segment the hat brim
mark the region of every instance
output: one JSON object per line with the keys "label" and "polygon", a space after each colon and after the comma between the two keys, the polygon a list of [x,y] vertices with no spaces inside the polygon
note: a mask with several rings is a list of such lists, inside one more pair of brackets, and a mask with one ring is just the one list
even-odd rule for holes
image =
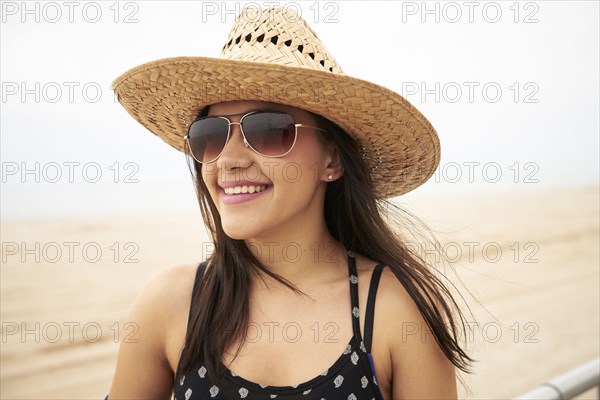
{"label": "hat brim", "polygon": [[363,146],[365,159],[372,173],[376,194],[382,197],[398,196],[414,189],[431,177],[440,162],[440,143],[434,128],[418,110],[400,95],[381,86],[345,75],[268,63],[240,61],[204,57],[178,57],[163,59],[143,64],[124,73],[114,81],[112,87],[119,101],[136,120],[168,144],[180,151],[184,151],[188,126],[196,117],[199,111],[208,105],[226,101],[251,100],[279,103],[303,109],[325,117],[338,125]]}

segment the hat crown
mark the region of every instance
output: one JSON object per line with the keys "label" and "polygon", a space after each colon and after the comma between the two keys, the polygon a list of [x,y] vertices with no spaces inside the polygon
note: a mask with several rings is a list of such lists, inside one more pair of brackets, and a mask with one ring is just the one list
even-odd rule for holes
{"label": "hat crown", "polygon": [[289,8],[277,7],[267,9],[245,8],[238,17],[221,52],[221,57],[230,60],[271,63],[294,67],[298,67],[344,75],[343,71],[334,58],[327,50],[316,34],[301,17]]}

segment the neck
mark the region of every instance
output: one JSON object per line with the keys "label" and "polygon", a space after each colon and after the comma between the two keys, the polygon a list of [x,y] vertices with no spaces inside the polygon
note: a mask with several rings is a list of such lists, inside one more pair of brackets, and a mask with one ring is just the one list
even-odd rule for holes
{"label": "neck", "polygon": [[[313,229],[305,227],[293,227],[287,232],[279,231],[276,235],[248,240],[246,242],[248,247],[261,263],[271,271],[299,287],[312,287],[336,278],[341,273],[347,273],[346,251],[342,245],[330,235],[324,223]],[[264,283],[259,277],[254,281],[262,286],[281,286],[274,279],[263,273]]]}

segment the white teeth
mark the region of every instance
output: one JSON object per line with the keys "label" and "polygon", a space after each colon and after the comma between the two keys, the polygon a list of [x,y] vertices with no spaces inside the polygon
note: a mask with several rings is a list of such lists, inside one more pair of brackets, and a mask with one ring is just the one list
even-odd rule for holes
{"label": "white teeth", "polygon": [[250,185],[252,186],[242,185],[244,186],[239,186],[224,188],[224,193],[230,195],[234,194],[247,193],[255,193],[260,192],[266,189],[267,185],[256,185],[258,186]]}

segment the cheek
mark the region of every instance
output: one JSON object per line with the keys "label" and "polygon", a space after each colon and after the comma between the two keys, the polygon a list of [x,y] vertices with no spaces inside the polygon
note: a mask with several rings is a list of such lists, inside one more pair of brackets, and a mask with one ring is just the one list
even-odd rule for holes
{"label": "cheek", "polygon": [[291,158],[282,163],[282,167],[277,170],[277,181],[275,182],[275,188],[279,187],[281,193],[288,196],[291,201],[312,197],[320,185],[319,174],[320,167],[319,160],[315,157],[311,157],[306,159],[295,158]]}
{"label": "cheek", "polygon": [[306,139],[297,150],[298,150],[290,160],[290,164],[283,172],[284,176],[289,180],[294,181],[305,187],[318,187],[321,182],[321,177],[323,169],[327,163],[327,155],[318,141],[314,138],[309,139],[305,138]]}
{"label": "cheek", "polygon": [[305,166],[294,162],[286,162],[279,173],[279,183],[287,188],[292,190],[301,186],[305,186],[311,180],[311,170]]}
{"label": "cheek", "polygon": [[211,170],[210,165],[208,166],[203,166],[201,178],[204,184],[208,190],[208,193],[216,204],[216,188],[217,174]]}

